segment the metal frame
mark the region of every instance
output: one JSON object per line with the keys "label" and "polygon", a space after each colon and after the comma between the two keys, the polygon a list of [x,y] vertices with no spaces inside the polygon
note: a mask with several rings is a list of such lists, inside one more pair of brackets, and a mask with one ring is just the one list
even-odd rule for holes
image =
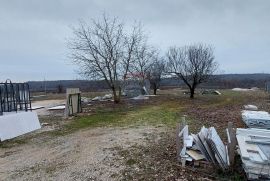
{"label": "metal frame", "polygon": [[21,111],[25,111],[32,110],[30,97],[30,93],[29,84],[25,83],[12,83],[11,80],[7,79],[5,83],[0,83],[0,115],[3,115],[3,112],[16,112],[20,110]]}

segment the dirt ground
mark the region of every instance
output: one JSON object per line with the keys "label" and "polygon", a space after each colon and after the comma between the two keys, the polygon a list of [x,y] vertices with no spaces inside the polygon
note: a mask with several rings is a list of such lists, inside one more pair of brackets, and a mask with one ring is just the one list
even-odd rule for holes
{"label": "dirt ground", "polygon": [[[159,96],[153,97],[146,101],[139,101],[123,100],[122,104],[116,105],[112,102],[94,102],[89,106],[84,107],[84,112],[78,116],[64,119],[56,112],[40,112],[40,119],[43,124],[43,129],[0,144],[0,180],[245,180],[245,175],[241,167],[241,162],[237,163],[233,171],[224,173],[213,167],[201,168],[196,168],[192,165],[182,168],[176,158],[176,136],[175,127],[181,115],[188,115],[191,132],[196,133],[202,125],[209,126],[215,126],[224,142],[226,141],[225,129],[229,120],[237,127],[245,127],[241,119],[241,110],[244,104],[255,104],[262,110],[270,111],[270,107],[267,94],[259,92],[255,94],[226,92],[221,96],[206,96],[193,100],[189,99],[178,90],[165,90]],[[45,102],[39,101],[34,104],[38,105],[59,104],[62,100],[46,100]],[[65,125],[72,125],[66,129]]]}
{"label": "dirt ground", "polygon": [[[63,99],[53,99],[49,100],[43,100],[33,101],[32,103],[32,107],[37,106],[42,106],[45,108],[38,109],[33,111],[36,112],[37,112],[38,115],[49,115],[53,112],[51,111],[49,111],[48,108],[56,106],[65,104],[65,100]],[[64,110],[61,110],[57,112],[60,114],[58,115],[63,116],[64,114]],[[54,112],[55,114],[55,111]]]}
{"label": "dirt ground", "polygon": [[162,132],[163,128],[147,127],[141,127],[139,128],[98,128],[85,131],[80,131],[70,135],[42,141],[33,139],[30,143],[15,147],[5,149],[1,149],[0,160],[1,158],[0,173],[1,180],[119,180],[123,176],[119,173],[123,168],[124,164],[123,163],[124,159],[116,153],[120,149],[127,149],[135,145],[145,146],[148,134],[158,133]]}

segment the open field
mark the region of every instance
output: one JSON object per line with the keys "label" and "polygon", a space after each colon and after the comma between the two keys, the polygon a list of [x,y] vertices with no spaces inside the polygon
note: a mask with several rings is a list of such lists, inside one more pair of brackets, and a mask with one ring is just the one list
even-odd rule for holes
{"label": "open field", "polygon": [[[192,132],[196,132],[203,126],[214,126],[218,131],[224,142],[226,142],[225,128],[230,120],[237,127],[245,127],[241,119],[240,112],[244,104],[256,104],[261,110],[270,111],[269,96],[262,91],[250,92],[235,92],[227,90],[221,91],[222,95],[197,95],[193,101],[179,89],[169,89],[158,92],[158,96],[152,97],[148,100],[137,101],[124,98],[122,103],[117,105],[110,101],[100,102],[95,102],[83,107],[83,112],[75,117],[64,119],[59,112],[41,115],[40,120],[44,125],[42,129],[37,131],[0,144],[0,180],[245,180],[245,176],[239,162],[233,171],[224,174],[218,170],[204,170],[190,167],[182,168],[176,159],[175,132],[176,124],[180,122],[181,116],[187,115],[188,123]],[[89,92],[86,96],[91,97],[98,94]],[[56,99],[57,95],[45,99]]]}

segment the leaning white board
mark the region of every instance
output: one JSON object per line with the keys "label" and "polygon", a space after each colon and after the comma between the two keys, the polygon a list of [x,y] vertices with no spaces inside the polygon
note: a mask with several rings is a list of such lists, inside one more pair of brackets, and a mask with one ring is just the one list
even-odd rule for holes
{"label": "leaning white board", "polygon": [[9,139],[22,135],[41,128],[40,121],[39,123],[38,117],[36,112],[20,112],[18,113],[9,114],[1,116],[0,117],[0,140],[3,141]]}
{"label": "leaning white board", "polygon": [[58,106],[53,107],[47,109],[49,110],[61,110],[65,109],[65,105],[60,105]]}

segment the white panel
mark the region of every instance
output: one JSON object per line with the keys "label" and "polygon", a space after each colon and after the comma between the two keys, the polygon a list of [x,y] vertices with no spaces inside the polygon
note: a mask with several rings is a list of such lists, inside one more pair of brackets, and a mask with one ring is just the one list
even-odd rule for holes
{"label": "white panel", "polygon": [[80,88],[67,88],[66,91],[67,97],[68,99],[68,95],[75,94],[80,94],[81,93],[79,89]]}
{"label": "white panel", "polygon": [[220,155],[222,160],[221,161],[226,164],[227,163],[227,159],[226,148],[221,139],[217,133],[214,127],[210,127],[209,130],[208,138],[213,144],[213,145],[216,149],[218,155]]}
{"label": "white panel", "polygon": [[65,105],[60,105],[58,106],[53,107],[47,109],[49,110],[61,110],[65,109]]}
{"label": "white panel", "polygon": [[37,113],[35,112],[18,112],[20,113],[9,114],[1,116],[0,117],[0,140],[2,141],[16,137],[30,132],[41,128],[41,126],[37,116]]}

